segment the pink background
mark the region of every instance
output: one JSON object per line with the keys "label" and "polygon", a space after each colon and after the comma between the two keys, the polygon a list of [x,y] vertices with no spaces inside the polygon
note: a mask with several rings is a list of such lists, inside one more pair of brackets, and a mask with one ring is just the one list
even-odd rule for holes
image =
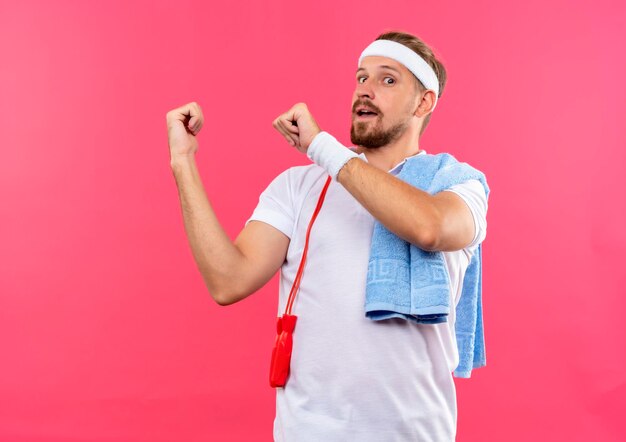
{"label": "pink background", "polygon": [[196,100],[208,118],[199,138],[198,164],[209,198],[231,240],[238,234],[266,185],[284,168],[311,162],[284,141],[270,122],[297,102],[305,101],[322,127],[349,145],[350,103],[358,54],[377,34],[393,28],[415,33],[436,49],[449,73],[448,85],[419,146],[432,153],[449,152],[485,172],[491,189],[484,255],[483,294],[488,365],[458,383],[458,441],[622,441],[626,439],[626,334],[625,330],[626,174],[625,7],[622,1],[427,2],[362,1],[355,2],[319,1],[309,3],[278,1],[205,4],[201,2],[2,2],[0,8],[0,128],[3,146],[0,164],[0,440],[5,441],[258,441],[271,441],[275,391],[268,386],[269,358],[275,332],[278,274],[261,290],[238,304],[222,308],[212,301],[197,270],[186,239],[175,182],[170,169],[165,120],[166,111]]}

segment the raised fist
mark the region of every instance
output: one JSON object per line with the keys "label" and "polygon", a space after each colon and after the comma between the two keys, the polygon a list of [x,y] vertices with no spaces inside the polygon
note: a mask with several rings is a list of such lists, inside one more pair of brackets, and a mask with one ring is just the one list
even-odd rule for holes
{"label": "raised fist", "polygon": [[194,155],[198,148],[198,142],[196,136],[203,126],[204,118],[200,107],[196,102],[192,102],[185,105],[167,112],[166,116],[168,137],[171,159],[176,157]]}
{"label": "raised fist", "polygon": [[282,114],[273,121],[274,128],[285,137],[290,144],[298,149],[302,154],[306,152],[314,137],[321,131],[307,107],[305,103],[297,103],[288,111]]}

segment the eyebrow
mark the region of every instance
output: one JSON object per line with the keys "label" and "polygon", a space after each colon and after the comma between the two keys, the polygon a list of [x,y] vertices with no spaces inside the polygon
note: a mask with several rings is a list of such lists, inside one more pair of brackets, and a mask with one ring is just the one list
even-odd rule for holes
{"label": "eyebrow", "polygon": [[[384,68],[392,70],[396,72],[401,75],[401,72],[395,68],[392,67],[387,65],[381,65],[380,68]],[[365,68],[361,67],[357,69],[356,73],[360,72],[358,71],[366,70]]]}

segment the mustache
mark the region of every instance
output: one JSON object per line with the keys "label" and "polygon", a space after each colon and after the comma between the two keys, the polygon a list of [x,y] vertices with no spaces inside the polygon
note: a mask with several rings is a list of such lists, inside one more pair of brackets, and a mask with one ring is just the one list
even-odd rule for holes
{"label": "mustache", "polygon": [[357,108],[362,105],[367,107],[371,109],[377,113],[378,115],[382,115],[379,109],[374,105],[368,102],[361,101],[357,101],[353,106],[352,111],[352,113],[355,113]]}

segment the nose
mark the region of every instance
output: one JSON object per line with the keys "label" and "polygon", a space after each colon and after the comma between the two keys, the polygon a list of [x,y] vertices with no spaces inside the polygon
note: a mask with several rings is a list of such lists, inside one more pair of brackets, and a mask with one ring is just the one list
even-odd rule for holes
{"label": "nose", "polygon": [[356,97],[360,99],[361,98],[366,97],[372,100],[375,98],[374,90],[370,83],[369,84],[366,80],[364,83],[357,83],[357,84],[355,92]]}

